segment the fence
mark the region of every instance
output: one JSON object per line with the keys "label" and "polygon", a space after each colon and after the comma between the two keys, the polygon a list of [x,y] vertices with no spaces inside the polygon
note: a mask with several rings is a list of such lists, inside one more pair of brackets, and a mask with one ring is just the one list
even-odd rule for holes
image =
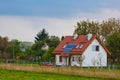
{"label": "fence", "polygon": [[[8,63],[21,64],[40,64],[38,65],[42,64],[42,61],[39,60],[37,61],[23,60],[22,59],[16,60],[10,59],[4,60],[6,59],[0,59],[0,63],[5,63],[10,64]],[[109,65],[106,67],[103,68],[112,69],[119,69],[120,71],[120,64],[112,64],[114,65]]]}

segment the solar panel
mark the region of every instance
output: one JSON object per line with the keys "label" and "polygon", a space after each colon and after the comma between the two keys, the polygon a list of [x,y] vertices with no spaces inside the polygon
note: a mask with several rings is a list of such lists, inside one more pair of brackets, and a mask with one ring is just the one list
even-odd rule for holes
{"label": "solar panel", "polygon": [[76,46],[76,44],[69,44],[64,48],[75,48]]}
{"label": "solar panel", "polygon": [[65,48],[63,52],[65,53],[69,53],[72,49],[76,47],[76,44],[68,44]]}
{"label": "solar panel", "polygon": [[64,53],[68,53],[73,49],[71,48],[65,48],[64,51]]}

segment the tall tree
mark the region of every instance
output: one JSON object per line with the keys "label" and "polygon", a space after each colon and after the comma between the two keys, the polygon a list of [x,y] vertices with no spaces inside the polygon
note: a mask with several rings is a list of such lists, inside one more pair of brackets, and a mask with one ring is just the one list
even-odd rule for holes
{"label": "tall tree", "polygon": [[16,56],[20,55],[21,52],[19,44],[20,44],[20,43],[18,40],[14,39],[12,40],[11,40],[9,45],[6,47],[6,51],[10,53],[11,57],[15,59],[16,57]]}
{"label": "tall tree", "polygon": [[83,33],[85,35],[89,33],[93,34],[102,35],[104,39],[106,39],[111,35],[116,32],[120,32],[120,20],[119,19],[111,18],[107,19],[109,20],[104,20],[101,22],[89,21],[89,20],[77,22],[76,28],[74,32],[74,34],[82,35]]}
{"label": "tall tree", "polygon": [[114,64],[116,60],[116,59],[120,59],[120,33],[118,32],[115,33],[108,37],[107,42],[107,44],[106,44],[108,48],[112,53],[110,57],[110,60],[111,58]]}
{"label": "tall tree", "polygon": [[43,49],[42,51],[43,44],[44,46],[44,41],[37,41],[36,43],[32,45],[31,50],[32,48],[32,51],[30,55],[33,57],[34,56],[40,56],[42,60],[42,56],[43,56],[45,51]]}
{"label": "tall tree", "polygon": [[83,21],[77,22],[77,25],[75,26],[76,28],[74,32],[74,34],[83,35],[85,35],[89,33],[94,34],[99,34],[99,26],[98,22],[86,20],[87,21]]}
{"label": "tall tree", "polygon": [[55,47],[59,44],[60,40],[59,37],[55,36],[50,36],[50,37],[47,42],[48,46],[51,47]]}
{"label": "tall tree", "polygon": [[52,52],[57,45],[58,45],[60,41],[59,37],[55,36],[50,36],[49,40],[48,38],[47,44],[49,47],[48,51],[47,49],[45,56],[44,54],[44,59],[45,57],[46,61],[50,61],[53,62],[54,58],[54,54],[53,56]]}
{"label": "tall tree", "polygon": [[0,56],[3,57],[5,50],[5,49],[8,45],[9,44],[8,37],[1,37],[0,35]]}
{"label": "tall tree", "polygon": [[54,54],[53,56],[52,51],[53,51],[55,47],[50,47],[47,51],[45,55],[44,56],[46,60],[46,61],[50,61],[53,62],[54,58]]}
{"label": "tall tree", "polygon": [[100,25],[101,27],[100,31],[101,29],[101,36],[102,34],[105,39],[106,39],[111,35],[116,32],[119,32],[120,30],[120,20],[118,19],[113,18],[109,18],[109,19],[105,21],[104,19]]}
{"label": "tall tree", "polygon": [[36,35],[35,40],[35,42],[40,41],[44,41],[48,38],[48,34],[45,29],[43,29]]}
{"label": "tall tree", "polygon": [[43,56],[46,52],[46,51],[42,49],[46,44],[49,38],[48,34],[45,29],[43,29],[36,35],[35,40],[35,44],[33,44],[32,48],[34,56],[40,56],[41,58],[41,60],[43,60]]}

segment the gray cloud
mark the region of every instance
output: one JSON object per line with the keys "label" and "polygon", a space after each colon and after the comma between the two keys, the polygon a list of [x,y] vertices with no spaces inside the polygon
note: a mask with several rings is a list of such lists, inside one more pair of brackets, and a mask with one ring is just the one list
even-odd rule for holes
{"label": "gray cloud", "polygon": [[34,38],[39,31],[43,28],[44,28],[48,31],[49,35],[55,35],[60,37],[63,36],[68,35],[72,35],[74,31],[75,28],[73,27],[75,26],[77,21],[89,19],[91,20],[95,20],[99,21],[110,18],[111,17],[119,18],[120,14],[120,11],[119,10],[111,9],[101,9],[93,13],[90,13],[80,12],[76,14],[75,15],[74,17],[70,18],[63,19],[57,18],[41,17],[32,17],[28,16],[30,17],[22,16],[0,16],[0,35],[3,36],[7,36],[11,39],[17,39],[23,41],[32,41],[33,43],[34,39]]}

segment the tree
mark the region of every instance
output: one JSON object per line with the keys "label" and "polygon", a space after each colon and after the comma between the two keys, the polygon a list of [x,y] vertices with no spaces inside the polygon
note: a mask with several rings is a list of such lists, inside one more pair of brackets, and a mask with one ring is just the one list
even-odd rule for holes
{"label": "tree", "polygon": [[119,32],[120,30],[120,20],[118,19],[113,18],[109,18],[109,19],[105,21],[104,19],[100,25],[101,27],[101,36],[102,34],[105,39],[106,39],[111,35],[116,32]]}
{"label": "tree", "polygon": [[53,56],[52,52],[59,43],[60,41],[59,37],[55,36],[50,36],[48,40],[47,39],[47,44],[49,47],[49,49],[47,50],[45,55],[44,56],[46,59],[46,61],[50,61],[53,62],[54,58],[54,54]]}
{"label": "tree", "polygon": [[32,45],[32,50],[39,50],[43,47],[44,43],[44,41],[38,41]]}
{"label": "tree", "polygon": [[50,36],[50,37],[47,42],[48,46],[51,47],[55,47],[59,44],[60,40],[59,37],[55,36]]}
{"label": "tree", "polygon": [[17,40],[15,39],[13,40],[11,40],[9,45],[6,47],[6,51],[10,53],[11,56],[14,60],[16,57],[16,56],[20,55],[21,52],[19,44],[21,43]]}
{"label": "tree", "polygon": [[48,34],[45,29],[42,29],[37,35],[35,38],[35,42],[40,41],[44,41],[49,37]]}
{"label": "tree", "polygon": [[1,37],[0,35],[0,53],[2,58],[3,58],[5,51],[5,49],[8,45],[9,44],[8,37]]}
{"label": "tree", "polygon": [[99,34],[99,23],[94,21],[91,21],[91,23],[88,19],[87,21],[83,21],[77,22],[77,26],[75,26],[76,28],[74,32],[74,34],[83,35],[90,34],[88,33],[95,34]]}
{"label": "tree", "polygon": [[115,63],[116,61],[116,59],[120,59],[120,32],[117,32],[108,37],[107,42],[106,44],[108,48],[111,52],[112,53],[110,57],[111,60],[112,58],[112,62]]}
{"label": "tree", "polygon": [[85,35],[89,33],[92,34],[96,34],[100,36],[101,34],[105,41],[110,35],[111,35],[116,32],[120,32],[120,20],[119,19],[111,18],[107,19],[109,20],[104,20],[101,22],[89,21],[89,20],[77,22],[77,26],[74,26],[77,28],[74,30],[74,34],[83,35]]}
{"label": "tree", "polygon": [[42,57],[45,52],[46,51],[42,50],[42,48],[44,44],[44,42],[42,41],[37,41],[36,43],[32,45],[31,50],[32,48],[31,56],[40,56],[41,58],[42,61]]}
{"label": "tree", "polygon": [[54,54],[53,56],[52,52],[54,49],[54,47],[50,47],[52,48],[49,48],[48,53],[48,59],[49,61],[53,61],[54,59]]}
{"label": "tree", "polygon": [[32,49],[32,54],[37,57],[38,56],[40,56],[42,61],[43,59],[44,61],[43,56],[44,54],[45,56],[46,50],[41,49],[46,45],[46,44],[49,38],[48,34],[45,29],[43,29],[36,35],[35,40],[35,44],[33,44]]}

